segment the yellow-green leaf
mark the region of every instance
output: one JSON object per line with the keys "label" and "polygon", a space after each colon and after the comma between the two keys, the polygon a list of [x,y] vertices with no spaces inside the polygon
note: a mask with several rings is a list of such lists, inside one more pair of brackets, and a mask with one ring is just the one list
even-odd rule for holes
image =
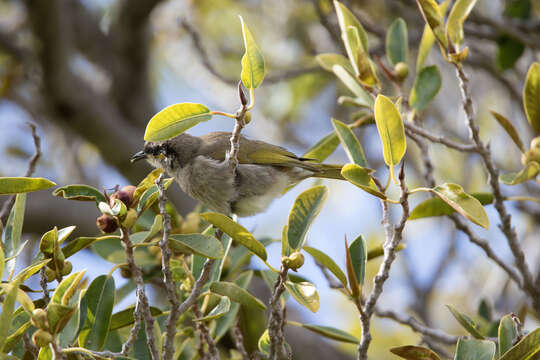
{"label": "yellow-green leaf", "polygon": [[342,330],[333,327],[317,325],[305,324],[301,324],[302,327],[327,338],[347,343],[358,344],[359,339],[348,333]]}
{"label": "yellow-green leaf", "polygon": [[358,34],[363,49],[367,54],[368,50],[368,37],[366,31],[358,20],[350,10],[338,1],[334,0],[334,4],[338,20],[342,35],[342,39],[345,45],[347,44],[347,31],[349,27],[355,28]]}
{"label": "yellow-green leaf", "polygon": [[50,188],[57,184],[45,178],[15,177],[0,177],[0,195],[23,193],[37,191]]}
{"label": "yellow-green leaf", "polygon": [[446,25],[446,35],[449,40],[455,45],[458,50],[464,39],[463,24],[466,19],[469,15],[476,3],[476,0],[457,0],[449,14]]}
{"label": "yellow-green leaf", "polygon": [[423,33],[418,50],[416,65],[416,69],[418,73],[422,69],[435,41],[435,37],[429,25],[425,24]]}
{"label": "yellow-green leaf", "polygon": [[304,246],[303,249],[315,259],[317,263],[326,267],[330,272],[336,276],[336,277],[342,284],[345,288],[347,285],[347,280],[346,276],[339,266],[335,263],[333,259],[321,251],[315,248],[307,246]]}
{"label": "yellow-green leaf", "polygon": [[288,291],[299,303],[307,308],[313,312],[317,312],[320,306],[320,302],[319,295],[314,285],[308,282],[301,282],[295,283],[291,281],[286,281],[284,285]]}
{"label": "yellow-green leaf", "polygon": [[481,203],[477,199],[466,193],[460,185],[449,183],[440,185],[431,190],[434,193],[459,213],[474,223],[487,229],[489,228],[489,219]]}
{"label": "yellow-green leaf", "polygon": [[210,291],[216,294],[227,297],[231,300],[246,306],[259,308],[266,311],[266,306],[262,302],[262,301],[253,296],[249,292],[238,285],[230,282],[218,281],[210,284]]}
{"label": "yellow-green leaf", "polygon": [[194,321],[206,321],[216,319],[223,316],[224,315],[229,312],[231,306],[231,302],[229,298],[226,296],[220,296],[220,300],[218,303],[206,316],[199,318],[194,319]]}
{"label": "yellow-green leaf", "polygon": [[518,335],[518,331],[510,313],[502,317],[500,321],[498,330],[499,352],[499,357],[502,357],[513,345]]}
{"label": "yellow-green leaf", "polygon": [[393,167],[399,163],[405,153],[406,147],[404,128],[404,125],[400,114],[397,108],[392,102],[392,101],[383,95],[378,95],[375,104],[375,118],[377,127],[383,147],[383,154],[385,163],[390,167],[391,171],[393,171]]}
{"label": "yellow-green leaf", "polygon": [[[410,215],[409,220],[419,219],[429,217],[449,215],[456,213],[454,209],[440,198],[438,197],[433,197],[422,202],[415,207],[412,211]],[[481,192],[471,193],[470,195],[479,200],[482,205],[487,205],[493,203],[493,194]]]}
{"label": "yellow-green leaf", "polygon": [[386,199],[386,195],[380,192],[374,181],[369,174],[373,171],[367,168],[364,168],[356,164],[348,164],[342,167],[341,173],[344,178],[351,183],[357,186],[363,190],[369,193],[382,199]]}
{"label": "yellow-green leaf", "polygon": [[[0,246],[0,279],[4,278],[3,277],[4,270],[5,264],[5,255],[2,246]],[[0,235],[1,233],[2,232],[0,228]]]}
{"label": "yellow-green leaf", "polygon": [[[384,250],[382,244],[380,244],[368,250],[367,255],[367,260],[370,261],[374,259],[384,255]],[[404,249],[405,245],[401,243],[395,248],[396,253]]]}
{"label": "yellow-green leaf", "polygon": [[134,202],[138,202],[138,201],[145,191],[152,186],[155,185],[155,182],[159,176],[163,173],[163,169],[159,168],[156,168],[147,175],[137,186],[134,193]]}
{"label": "yellow-green leaf", "polygon": [[87,185],[73,184],[74,185],[69,185],[58,188],[53,191],[53,195],[64,198],[69,200],[88,201],[102,202],[106,202],[104,194],[97,189],[93,187]]}
{"label": "yellow-green leaf", "polygon": [[174,234],[169,237],[169,246],[174,250],[186,253],[195,253],[202,256],[213,259],[219,259],[223,257],[224,253],[224,249],[222,244],[216,237],[200,234]]}
{"label": "yellow-green leaf", "polygon": [[304,243],[307,232],[314,219],[318,215],[327,196],[328,191],[326,186],[315,186],[301,193],[296,199],[290,212],[288,221],[287,238],[291,252],[301,249]]}
{"label": "yellow-green leaf", "polygon": [[540,353],[540,327],[532,331],[528,334],[520,341],[504,354],[499,360],[526,360],[533,359],[533,355]]}
{"label": "yellow-green leaf", "polygon": [[525,152],[525,148],[521,139],[516,129],[509,119],[502,115],[494,111],[489,111],[492,115],[503,128],[513,141],[523,154]]}
{"label": "yellow-green leaf", "polygon": [[416,0],[421,12],[423,17],[426,22],[430,27],[435,37],[444,48],[447,48],[447,39],[445,35],[444,28],[444,20],[440,9],[435,0]]}
{"label": "yellow-green leaf", "polygon": [[521,171],[517,173],[511,172],[513,173],[505,173],[500,175],[499,178],[500,181],[507,185],[514,185],[519,184],[534,178],[540,173],[540,163],[533,161],[527,163]]}
{"label": "yellow-green leaf", "polygon": [[536,132],[536,133],[540,133],[540,63],[534,62],[529,69],[526,78],[523,93],[523,99],[524,107],[528,121]]}
{"label": "yellow-green leaf", "polygon": [[352,68],[348,59],[342,55],[330,53],[324,53],[316,56],[315,58],[318,64],[326,71],[333,72],[333,65],[339,65],[341,66],[350,72],[353,72],[353,68]]}
{"label": "yellow-green leaf", "polygon": [[[454,360],[492,360],[496,350],[496,346],[493,341],[485,340],[469,339],[459,338],[456,349],[456,354]],[[525,358],[518,358],[521,360],[525,360]]]}
{"label": "yellow-green leaf", "polygon": [[251,233],[242,226],[223,214],[210,212],[199,215],[205,220],[221,230],[235,241],[246,247],[250,251],[262,259],[266,261],[267,255],[265,248]]}
{"label": "yellow-green leaf", "polygon": [[265,71],[265,65],[263,55],[255,42],[252,35],[241,16],[240,17],[245,48],[245,53],[241,61],[242,66],[241,77],[242,82],[247,89],[256,88],[263,82]]}
{"label": "yellow-green leaf", "polygon": [[3,348],[5,342],[9,334],[9,331],[12,323],[15,303],[20,282],[18,281],[13,281],[10,285],[9,289],[6,293],[2,305],[2,311],[0,314],[0,349]]}
{"label": "yellow-green leaf", "polygon": [[145,131],[144,140],[149,141],[164,141],[177,136],[201,122],[210,120],[212,116],[209,109],[205,105],[194,103],[179,103],[168,106],[153,116],[150,120]]}
{"label": "yellow-green leaf", "polygon": [[373,99],[366,91],[356,78],[342,66],[338,65],[334,65],[332,69],[334,73],[342,82],[353,94],[357,96],[357,101],[365,107],[371,108],[373,105]]}
{"label": "yellow-green leaf", "polygon": [[314,145],[304,153],[302,157],[316,160],[322,162],[328,158],[336,149],[340,142],[339,138],[335,132],[331,132],[320,140]]}
{"label": "yellow-green leaf", "polygon": [[[32,312],[35,308],[33,301],[30,298],[26,293],[26,292],[19,288],[17,288],[16,301],[20,303],[22,307],[28,314],[32,314]],[[0,284],[0,289],[2,289],[7,295],[12,289],[13,285],[9,283],[4,283]]]}
{"label": "yellow-green leaf", "polygon": [[485,337],[478,331],[477,326],[467,315],[463,314],[458,311],[453,307],[449,305],[446,305],[447,307],[454,317],[467,332],[477,339],[484,339]]}
{"label": "yellow-green leaf", "polygon": [[367,165],[363,149],[359,141],[351,129],[347,125],[340,121],[336,119],[332,118],[331,120],[336,133],[346,152],[350,160],[354,163],[358,164],[359,166],[366,167]]}
{"label": "yellow-green leaf", "polygon": [[408,58],[408,37],[407,26],[405,22],[402,18],[398,18],[391,24],[387,32],[386,39],[386,54],[391,64],[395,65],[400,62],[406,63]]}
{"label": "yellow-green leaf", "polygon": [[409,105],[413,108],[419,111],[423,110],[435,97],[438,93],[442,85],[442,81],[440,73],[437,67],[434,65],[432,66],[424,67],[417,74],[414,85],[411,91],[409,99]]}
{"label": "yellow-green leaf", "polygon": [[411,345],[396,347],[390,349],[390,352],[402,358],[409,360],[440,360],[440,357],[434,352],[428,348],[424,347]]}

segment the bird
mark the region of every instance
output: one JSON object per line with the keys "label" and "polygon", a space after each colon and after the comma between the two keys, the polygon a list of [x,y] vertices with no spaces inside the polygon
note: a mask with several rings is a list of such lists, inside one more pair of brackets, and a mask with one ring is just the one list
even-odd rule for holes
{"label": "bird", "polygon": [[313,177],[344,180],[341,174],[342,165],[322,164],[314,159],[300,157],[282,147],[258,140],[249,139],[241,135],[239,139],[238,164],[234,172],[229,164],[230,132],[212,132],[199,137],[184,133],[165,141],[145,143],[143,149],[132,156],[131,162],[144,159],[154,167],[162,169],[175,179],[185,193],[204,204],[210,209],[227,215],[234,214],[240,217],[248,217],[265,211],[273,200],[282,195],[287,188],[307,178]]}

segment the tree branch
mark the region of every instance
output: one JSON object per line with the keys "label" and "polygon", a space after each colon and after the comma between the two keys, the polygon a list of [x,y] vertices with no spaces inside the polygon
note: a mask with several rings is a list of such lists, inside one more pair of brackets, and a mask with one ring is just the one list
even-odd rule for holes
{"label": "tree branch", "polygon": [[288,267],[282,264],[278,278],[274,286],[273,292],[269,304],[270,310],[270,314],[268,322],[268,329],[270,341],[269,360],[284,360],[289,358],[287,351],[284,346],[284,335],[283,331],[284,321],[281,303],[281,296],[285,290],[285,283],[287,279]]}

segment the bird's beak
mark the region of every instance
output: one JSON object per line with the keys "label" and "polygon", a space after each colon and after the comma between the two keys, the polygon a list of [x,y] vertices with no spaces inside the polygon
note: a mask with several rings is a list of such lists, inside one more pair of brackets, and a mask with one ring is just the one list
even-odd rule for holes
{"label": "bird's beak", "polygon": [[148,156],[147,155],[144,151],[139,151],[132,156],[130,160],[132,163],[139,160],[144,159]]}

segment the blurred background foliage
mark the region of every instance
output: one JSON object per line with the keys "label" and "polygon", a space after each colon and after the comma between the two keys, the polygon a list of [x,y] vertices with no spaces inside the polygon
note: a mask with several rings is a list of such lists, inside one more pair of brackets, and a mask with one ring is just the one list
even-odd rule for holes
{"label": "blurred background foliage", "polygon": [[[344,53],[331,0],[322,0],[200,0],[196,1],[124,0],[4,0],[0,2],[0,176],[22,175],[34,147],[25,121],[37,122],[43,145],[43,157],[35,173],[63,184],[82,183],[109,189],[118,184],[137,184],[150,169],[148,165],[131,165],[128,158],[142,147],[144,127],[151,116],[164,106],[178,102],[201,102],[217,110],[231,111],[238,107],[235,87],[239,74],[243,46],[237,14],[243,15],[264,54],[268,73],[258,94],[252,122],[244,131],[248,136],[285,146],[300,154],[332,130],[331,116],[350,123],[359,117],[355,109],[340,105],[335,100],[349,91],[319,67],[313,56],[327,52]],[[497,314],[521,311],[525,298],[515,285],[445,218],[409,221],[406,231],[406,250],[400,253],[381,301],[381,306],[415,314],[426,324],[454,334],[464,334],[443,304],[452,304],[473,317],[483,298]],[[480,0],[465,27],[470,53],[465,65],[469,72],[482,137],[490,143],[499,167],[509,172],[520,169],[520,154],[488,112],[492,109],[509,117],[526,143],[533,137],[522,108],[521,91],[528,65],[540,59],[540,0]],[[339,264],[344,264],[343,235],[353,238],[361,232],[372,246],[382,241],[378,201],[344,182],[328,181],[330,198],[309,235],[308,243],[330,253]],[[385,30],[396,17],[402,17],[408,25],[411,73],[403,87],[408,90],[414,83],[414,61],[424,24],[414,0],[349,0],[342,2],[354,11],[369,33],[370,52],[384,61]],[[24,236],[35,241],[52,226],[78,225],[77,234],[89,236],[97,233],[94,223],[98,211],[83,203],[61,201],[44,192],[29,194]],[[453,69],[445,64],[438,50],[433,49],[426,63],[438,65],[444,82],[434,102],[420,114],[427,128],[450,138],[464,139],[468,137]],[[318,286],[321,297],[321,311],[313,316],[293,305],[292,317],[360,332],[354,306],[330,288],[310,258],[302,273]],[[469,192],[488,190],[485,174],[477,156],[450,150],[432,143],[428,146],[436,167],[435,176],[438,181],[459,183]],[[540,212],[538,204],[519,203],[510,207],[533,271],[538,272]],[[310,184],[301,185],[273,204],[267,213],[242,221],[245,226],[259,236],[279,237],[293,198]],[[417,335],[391,321],[379,319],[375,322],[370,356],[377,359],[391,358],[387,348],[422,341]],[[386,173],[375,126],[366,126],[355,129],[373,169]],[[412,144],[406,155],[408,186],[422,186],[421,152]],[[494,225],[490,231],[475,229],[505,260],[512,261],[508,247]],[[89,253],[74,261],[75,270],[89,268],[91,277],[104,272],[98,268],[114,266]],[[233,129],[232,119],[216,118],[193,129],[194,134]],[[173,184],[168,193],[181,213],[186,214],[196,205]],[[297,358],[334,358],[338,355],[294,346],[295,340],[314,343],[295,332],[290,344],[303,351]],[[507,194],[539,196],[539,185],[526,184],[504,189]],[[346,163],[345,153],[340,149],[329,158],[329,162]],[[380,263],[374,261],[369,264],[367,277],[372,279]],[[525,323],[527,329],[538,325],[538,320],[530,316]],[[351,355],[355,349],[353,345],[341,348]],[[491,205],[485,208],[496,223]]]}

